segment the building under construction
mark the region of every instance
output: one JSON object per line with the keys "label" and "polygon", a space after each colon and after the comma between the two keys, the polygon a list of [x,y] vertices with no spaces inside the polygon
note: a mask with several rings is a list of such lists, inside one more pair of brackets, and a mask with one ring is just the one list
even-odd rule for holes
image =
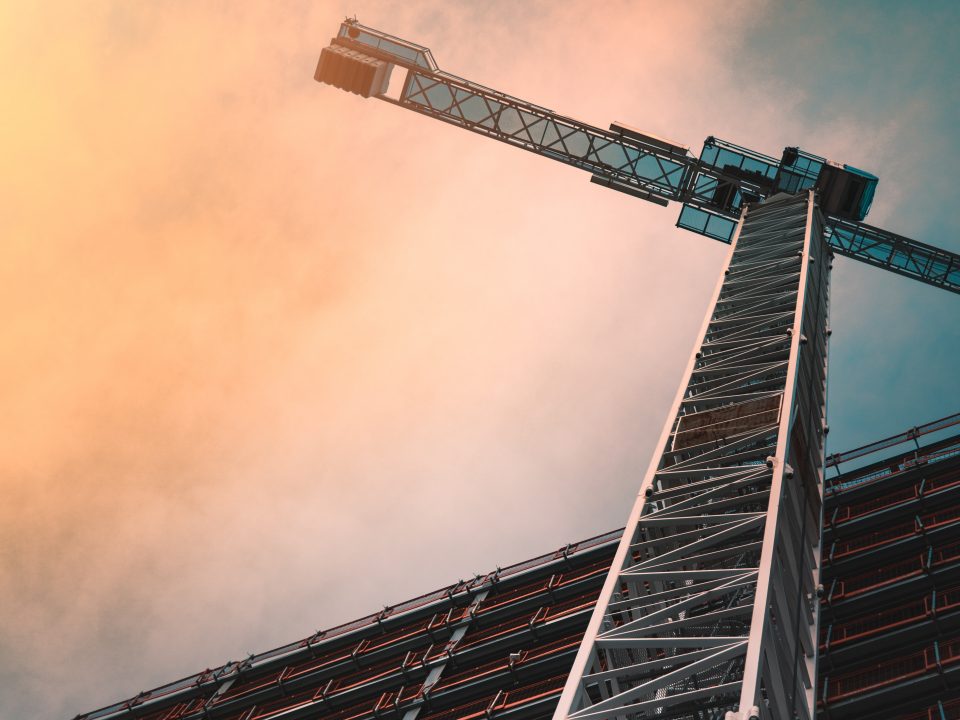
{"label": "building under construction", "polygon": [[[538,720],[552,717],[623,531],[616,530],[436,591],[264,653],[191,676],[80,717],[76,720],[297,720],[317,717],[326,720]],[[960,443],[960,413],[855,450],[829,456],[826,495],[817,699],[818,717],[828,720],[948,720],[960,717]],[[651,673],[669,669],[677,660],[664,655],[647,660]],[[701,713],[682,717],[717,718],[709,698],[704,698]]]}

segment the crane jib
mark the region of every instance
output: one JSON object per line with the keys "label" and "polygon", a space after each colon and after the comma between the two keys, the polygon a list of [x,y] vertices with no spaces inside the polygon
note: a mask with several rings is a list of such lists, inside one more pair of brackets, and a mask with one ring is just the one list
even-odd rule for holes
{"label": "crane jib", "polygon": [[[818,194],[826,240],[836,253],[960,294],[960,255],[861,223],[874,197],[878,178],[868,173],[788,146],[779,159],[708,136],[698,159],[686,147],[614,122],[607,131],[561,115],[543,107],[441,71],[428,48],[348,20],[341,24],[337,37],[322,51],[314,79],[365,97],[373,97],[589,172],[592,182],[663,206],[672,201],[683,203],[676,226],[728,243],[744,208],[779,193],[796,194],[813,188]],[[392,73],[397,67],[407,72],[398,97],[388,95]]]}
{"label": "crane jib", "polygon": [[643,189],[669,200],[681,199],[685,181],[693,165],[691,158],[674,158],[644,146],[639,142],[559,116],[529,104],[439,75],[410,71],[399,100],[400,104],[505,142],[611,178],[621,183]]}

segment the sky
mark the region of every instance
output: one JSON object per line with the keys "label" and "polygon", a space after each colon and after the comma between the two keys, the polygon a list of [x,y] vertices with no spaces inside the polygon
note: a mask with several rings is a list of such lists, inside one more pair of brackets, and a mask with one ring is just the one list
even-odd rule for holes
{"label": "sky", "polygon": [[[9,3],[0,8],[0,193],[0,399],[0,719],[69,718],[182,676],[291,641],[449,583],[618,527],[626,518],[708,305],[726,246],[675,228],[676,213],[590,184],[584,173],[411,113],[314,83],[315,62],[344,15],[431,47],[441,68],[599,126],[619,120],[693,147],[711,134],[773,155],[789,144],[871,171],[882,178],[868,222],[960,253],[955,186],[960,10],[949,2],[760,3],[557,2],[113,2]],[[842,450],[960,410],[960,297],[841,258],[833,271],[829,450]]]}

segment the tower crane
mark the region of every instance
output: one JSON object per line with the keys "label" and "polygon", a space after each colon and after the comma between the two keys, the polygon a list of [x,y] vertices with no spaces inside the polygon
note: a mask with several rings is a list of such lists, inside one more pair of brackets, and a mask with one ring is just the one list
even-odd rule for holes
{"label": "tower crane", "polygon": [[[877,176],[794,147],[785,147],[779,159],[709,136],[697,157],[685,146],[615,122],[604,130],[440,70],[429,49],[346,19],[320,57],[314,79],[362,96],[376,98],[589,172],[592,182],[662,206],[681,203],[677,226],[729,245],[724,267],[686,370],[559,702],[553,720],[606,720],[648,717],[742,720],[810,720],[814,717],[822,520],[830,272],[835,254],[851,258],[960,294],[960,255],[864,223],[877,186]],[[406,71],[398,98],[388,95],[392,71]]]}

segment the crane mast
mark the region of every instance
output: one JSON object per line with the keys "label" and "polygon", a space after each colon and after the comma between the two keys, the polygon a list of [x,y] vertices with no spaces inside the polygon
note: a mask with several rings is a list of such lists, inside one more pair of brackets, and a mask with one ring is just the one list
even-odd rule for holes
{"label": "crane mast", "polygon": [[[429,49],[347,20],[320,58],[315,79],[366,97],[373,97],[589,172],[593,182],[660,205],[682,203],[678,226],[730,244],[724,269],[679,389],[554,715],[555,720],[608,720],[641,717],[811,720],[814,716],[819,607],[830,272],[836,253],[954,292],[960,292],[960,256],[863,223],[878,180],[869,173],[790,147],[778,159],[710,137],[697,158],[685,147],[614,122],[606,131],[440,70]],[[407,71],[398,96],[387,93],[395,68]]]}
{"label": "crane mast", "polygon": [[559,704],[556,718],[598,719],[655,715],[686,718],[719,717],[728,711],[738,718],[813,718],[818,609],[830,262],[814,191],[778,196],[743,211],[710,312],[659,442],[660,452],[651,462]]}

